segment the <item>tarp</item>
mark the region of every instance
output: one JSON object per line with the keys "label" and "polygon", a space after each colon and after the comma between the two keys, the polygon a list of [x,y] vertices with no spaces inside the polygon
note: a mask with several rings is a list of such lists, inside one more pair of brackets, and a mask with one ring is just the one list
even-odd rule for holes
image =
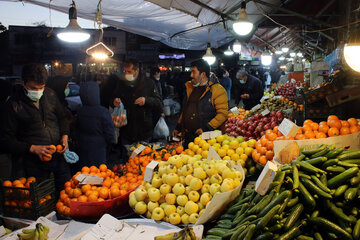
{"label": "tarp", "polygon": [[[203,7],[191,0],[105,0],[101,2],[102,7],[103,23],[132,33],[141,35],[161,42],[171,47],[190,50],[201,50],[206,49],[208,41],[213,49],[230,42],[235,39],[236,35],[232,30],[232,20],[225,21],[225,28],[223,22],[207,27],[196,28],[203,25],[210,24],[222,20],[221,16],[213,11]],[[202,0],[201,2],[218,11],[227,14],[236,19],[240,9],[240,0]],[[91,20],[95,18],[96,11],[99,0],[75,0],[79,17]],[[51,5],[51,9],[63,12],[68,12],[71,0],[23,0],[26,2],[42,6],[47,8]],[[255,23],[263,18],[254,4],[251,0],[247,5],[247,12],[260,14],[249,15],[249,20]],[[280,5],[281,0],[264,0],[275,5]],[[172,36],[175,34],[193,28],[197,29]],[[270,9],[262,6],[263,11],[270,11]],[[210,33],[208,38],[208,31],[210,28]],[[10,1],[8,0],[0,0],[1,1]]]}

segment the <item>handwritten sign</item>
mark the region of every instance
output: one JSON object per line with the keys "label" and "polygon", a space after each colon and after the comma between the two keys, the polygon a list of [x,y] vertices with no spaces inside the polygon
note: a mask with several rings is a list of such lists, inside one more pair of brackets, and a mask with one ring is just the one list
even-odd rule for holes
{"label": "handwritten sign", "polygon": [[144,180],[150,183],[151,183],[153,175],[153,173],[158,165],[158,162],[153,160],[154,161],[152,161],[147,165],[145,169]]}
{"label": "handwritten sign", "polygon": [[210,146],[208,152],[207,160],[209,161],[212,160],[221,160],[221,158],[215,150]]}
{"label": "handwritten sign", "polygon": [[267,109],[266,109],[260,113],[262,114],[260,115],[265,116],[267,115],[271,112]]}
{"label": "handwritten sign", "polygon": [[234,114],[239,114],[240,113],[238,108],[236,107],[234,107],[230,109],[230,112]]}
{"label": "handwritten sign", "polygon": [[279,126],[278,130],[285,136],[288,137],[288,136],[293,137],[295,137],[298,131],[299,127],[294,123],[288,119],[286,118],[285,117]]}
{"label": "handwritten sign", "polygon": [[201,136],[202,139],[205,140],[216,138],[217,136],[221,135],[221,131],[217,130],[213,131],[203,132]]}
{"label": "handwritten sign", "polygon": [[255,111],[261,108],[259,107],[262,105],[258,104],[252,108],[251,111]]}
{"label": "handwritten sign", "polygon": [[131,158],[134,158],[145,149],[145,146],[143,145],[141,145],[133,151],[131,155]]}
{"label": "handwritten sign", "polygon": [[78,180],[80,185],[90,184],[97,185],[102,185],[104,179],[101,177],[91,175],[87,174],[79,174],[76,178],[76,180]]}
{"label": "handwritten sign", "polygon": [[261,103],[266,100],[270,98],[269,96],[263,96],[260,100]]}

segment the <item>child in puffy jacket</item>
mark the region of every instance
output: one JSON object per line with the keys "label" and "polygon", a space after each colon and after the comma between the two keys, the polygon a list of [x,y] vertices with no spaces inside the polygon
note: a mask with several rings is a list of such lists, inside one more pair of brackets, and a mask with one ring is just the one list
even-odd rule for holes
{"label": "child in puffy jacket", "polygon": [[96,82],[91,81],[87,82],[81,83],[80,88],[80,96],[83,106],[79,109],[78,114],[77,126],[78,130],[79,158],[80,158],[79,167],[86,166],[91,166],[93,165],[98,167],[101,164],[106,164],[107,158],[107,149],[110,147],[114,140],[114,128],[110,112],[104,107],[100,105],[100,94],[99,87]]}

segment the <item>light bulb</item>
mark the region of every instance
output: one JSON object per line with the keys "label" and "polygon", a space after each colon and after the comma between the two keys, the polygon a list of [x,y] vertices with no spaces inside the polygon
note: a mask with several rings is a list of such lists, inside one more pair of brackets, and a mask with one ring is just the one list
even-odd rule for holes
{"label": "light bulb", "polygon": [[230,46],[228,46],[228,49],[224,51],[224,53],[225,55],[230,56],[234,54],[234,53],[230,48]]}
{"label": "light bulb", "polygon": [[253,23],[249,21],[247,16],[246,9],[246,3],[244,0],[241,4],[241,10],[239,14],[238,20],[236,20],[233,24],[233,30],[239,35],[243,36],[247,35],[252,31],[253,27]]}
{"label": "light bulb", "polygon": [[286,57],[282,56],[280,57],[279,58],[280,62],[281,61],[285,60],[285,58]]}
{"label": "light bulb", "polygon": [[268,51],[264,51],[262,55],[261,56],[261,61],[262,65],[266,66],[271,65],[272,61],[272,56],[270,55]]}
{"label": "light bulb", "polygon": [[281,50],[277,50],[276,49],[275,54],[279,55],[283,53]]}
{"label": "light bulb", "polygon": [[72,43],[76,43],[85,41],[89,39],[90,37],[90,35],[88,33],[84,32],[68,31],[64,31],[57,34],[57,37],[63,41]]}
{"label": "light bulb", "polygon": [[242,47],[239,41],[237,39],[233,44],[233,51],[236,53],[241,53],[241,49]]}
{"label": "light bulb", "polygon": [[281,50],[283,51],[281,52],[287,53],[289,50],[289,48],[285,46],[284,47],[283,46]]}
{"label": "light bulb", "polygon": [[98,52],[99,53],[94,53],[90,55],[96,59],[103,60],[104,60],[108,58],[108,55],[106,53]]}
{"label": "light bulb", "polygon": [[303,57],[303,54],[300,52],[299,51],[296,55],[299,57]]}
{"label": "light bulb", "polygon": [[290,57],[295,57],[296,55],[296,53],[295,52],[291,52],[290,55]]}
{"label": "light bulb", "polygon": [[208,47],[206,51],[206,54],[201,58],[204,60],[210,65],[214,64],[216,60],[216,57],[213,55],[210,47]]}
{"label": "light bulb", "polygon": [[360,72],[360,45],[358,44],[345,44],[344,47],[344,57],[346,62],[354,71],[359,72]]}

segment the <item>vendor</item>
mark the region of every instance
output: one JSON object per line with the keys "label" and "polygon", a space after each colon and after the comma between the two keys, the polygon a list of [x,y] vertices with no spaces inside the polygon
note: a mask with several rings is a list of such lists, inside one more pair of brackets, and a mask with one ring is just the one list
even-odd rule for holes
{"label": "vendor", "polygon": [[262,98],[263,94],[263,89],[261,81],[257,78],[249,74],[244,70],[239,70],[236,75],[236,84],[233,86],[235,94],[235,105],[237,106],[242,99],[244,106],[245,110],[249,110],[255,106],[255,105],[260,104],[260,99]]}

